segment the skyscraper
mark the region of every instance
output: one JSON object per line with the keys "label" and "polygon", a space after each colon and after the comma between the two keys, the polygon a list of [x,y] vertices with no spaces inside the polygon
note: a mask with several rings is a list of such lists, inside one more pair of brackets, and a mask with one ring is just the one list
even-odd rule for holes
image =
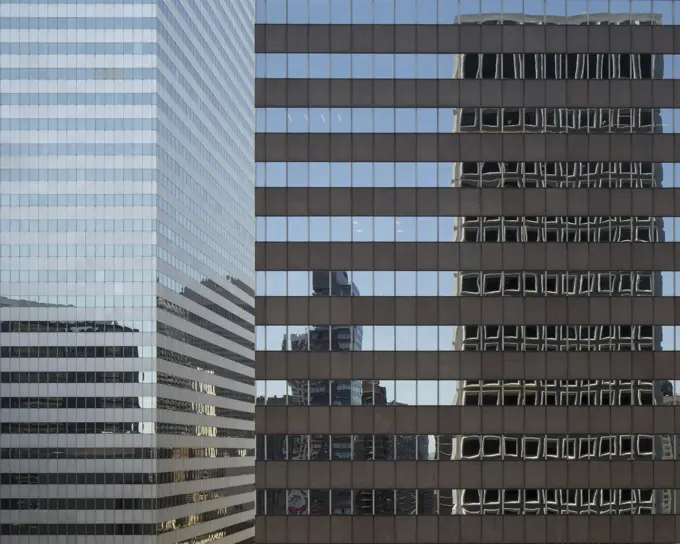
{"label": "skyscraper", "polygon": [[162,1],[29,2],[8,0],[0,8],[0,406],[0,539],[4,542],[252,542],[254,537],[254,250],[253,185],[254,173],[253,42],[254,2]]}
{"label": "skyscraper", "polygon": [[[267,1],[256,26],[257,295],[256,376],[267,390],[284,381],[366,380],[379,386],[385,397],[367,395],[361,406],[332,405],[332,396],[307,407],[273,402],[256,408],[257,433],[273,441],[292,436],[355,437],[368,447],[348,459],[276,458],[258,460],[258,492],[265,498],[290,490],[328,495],[359,491],[360,506],[350,516],[303,509],[258,511],[257,538],[264,543],[307,542],[501,543],[506,542],[579,543],[677,541],[677,390],[676,197],[680,149],[676,144],[679,1],[615,0],[377,0],[370,2],[302,1]],[[362,326],[362,350],[347,351],[329,343],[322,349],[281,350],[281,335],[299,334],[317,322],[346,329]],[[359,290],[354,296],[314,296],[312,276],[318,270],[345,271]]]}

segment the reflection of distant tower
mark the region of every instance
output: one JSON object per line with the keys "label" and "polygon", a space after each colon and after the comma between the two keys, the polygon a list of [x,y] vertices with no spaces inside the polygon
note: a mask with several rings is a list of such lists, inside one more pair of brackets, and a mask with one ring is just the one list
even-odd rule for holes
{"label": "reflection of distant tower", "polygon": [[[297,404],[310,405],[358,405],[362,403],[363,388],[361,380],[290,380],[293,401]],[[291,351],[361,351],[362,343],[363,327],[354,325],[341,326],[313,325],[304,333],[290,335],[288,339],[284,339],[284,350],[287,342]],[[327,272],[315,271],[313,275],[313,296],[359,296],[359,291],[355,284],[349,281],[348,272],[340,271]]]}
{"label": "reflection of distant tower", "polygon": [[[530,314],[522,325],[504,325],[499,317],[498,323],[458,326],[454,332],[454,349],[464,351],[648,351],[661,349],[661,327],[652,325],[614,325],[607,323],[589,323],[587,312],[581,324],[532,324]],[[637,243],[664,241],[661,218],[597,216],[467,216],[456,219],[453,241],[461,243],[576,243],[580,242]],[[478,188],[591,188],[608,189],[653,188],[661,185],[661,165],[650,162],[462,162],[454,165],[453,186]],[[661,293],[661,273],[641,270],[582,272],[503,271],[487,270],[455,274],[455,294],[460,296],[549,297],[650,297]],[[504,380],[499,375],[496,380],[460,381],[454,403],[479,406],[622,405],[650,405],[663,402],[662,382],[635,380]],[[647,79],[663,77],[663,58],[650,54],[474,54],[456,56],[454,77],[464,79]],[[455,109],[453,131],[481,133],[648,133],[661,131],[662,121],[658,108],[485,108]],[[661,511],[652,489],[614,490],[559,490],[467,489],[441,495],[440,512],[521,514],[538,513],[664,513],[670,502],[664,498]],[[455,438],[439,437],[438,446],[440,456],[458,459],[532,459],[653,458],[661,456],[661,441],[650,435],[610,435],[593,437],[508,435],[492,436],[473,435]],[[503,23],[542,24],[630,24],[659,24],[660,15],[608,14],[553,18],[502,14]],[[499,15],[462,16],[460,23],[499,23]]]}
{"label": "reflection of distant tower", "polygon": [[[379,461],[393,460],[395,454],[393,436],[389,435],[361,435],[355,443],[355,459]],[[395,498],[393,490],[379,489],[362,489],[357,491],[357,515],[392,514],[395,508]],[[387,404],[387,392],[386,387],[380,385],[378,380],[363,380],[363,388],[362,404],[378,406]]]}
{"label": "reflection of distant tower", "polygon": [[[301,405],[361,405],[364,392],[362,380],[289,380],[291,403]],[[308,330],[300,334],[292,334],[284,338],[282,349],[294,351],[352,351],[361,350],[362,345],[363,327],[354,325],[341,326],[333,325],[318,324],[310,326]],[[352,453],[360,455],[352,436],[324,435],[315,435],[310,437],[295,436],[291,438],[289,459],[351,459]],[[345,271],[314,271],[312,277],[313,296],[359,296],[359,290]],[[326,491],[311,490],[309,496],[309,511],[315,514],[348,514],[352,512],[353,504],[353,495],[351,491],[333,491],[331,502]],[[288,510],[290,514],[306,513],[306,508],[299,508],[300,497],[306,497],[306,492],[291,490],[288,499]],[[293,494],[295,501],[291,500]]]}

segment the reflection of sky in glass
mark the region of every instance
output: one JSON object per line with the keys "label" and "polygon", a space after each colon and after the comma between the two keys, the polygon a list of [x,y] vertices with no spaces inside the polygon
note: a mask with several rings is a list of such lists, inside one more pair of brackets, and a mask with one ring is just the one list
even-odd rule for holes
{"label": "reflection of sky in glass", "polygon": [[304,187],[308,186],[321,187],[415,187],[450,187],[452,182],[452,163],[360,163],[291,163],[269,162],[257,164],[257,178],[256,182],[258,186],[284,187]]}
{"label": "reflection of sky in glass", "polygon": [[680,6],[675,6],[672,2],[644,0],[456,0],[369,0],[364,1],[350,0],[265,0],[257,0],[257,22],[300,24],[308,23],[319,24],[329,23],[346,24],[414,24],[453,23],[458,15],[471,15],[486,13],[526,14],[532,16],[569,16],[587,13],[661,13],[663,24],[671,24],[675,21],[680,21]]}
{"label": "reflection of sky in glass", "polygon": [[[290,240],[294,240],[297,234],[306,239],[308,229],[320,239],[330,239],[331,232],[342,233],[337,239],[360,241],[383,240],[450,240],[453,226],[452,218],[398,218],[399,224],[392,218],[368,217],[336,218],[329,222],[328,218],[314,218],[314,224],[310,229],[307,218],[289,218],[276,228],[277,232],[287,232]],[[351,272],[352,279],[364,296],[449,296],[453,294],[453,273],[437,272],[424,273],[383,271],[375,272]],[[363,350],[406,350],[431,349],[452,350],[453,327],[404,327],[397,330],[392,327],[364,327]],[[265,292],[300,296],[311,295],[311,272],[289,272],[285,274],[277,273],[258,273],[258,288],[263,296]],[[392,169],[391,180],[418,178],[425,186],[438,185],[439,172],[449,172],[452,166],[443,164],[420,165],[408,163]],[[680,292],[680,273],[664,272],[662,276],[662,296],[674,296]],[[663,187],[678,187],[680,183],[680,164],[663,164]],[[664,326],[662,350],[675,350],[680,343],[679,327]],[[369,169],[348,165],[338,165],[337,179],[341,172],[354,182],[363,176],[370,176]],[[664,218],[665,241],[675,241],[680,218]],[[285,327],[269,327],[266,342],[271,345],[280,345],[285,331]],[[416,403],[416,396],[407,394],[416,384],[405,387],[403,395],[396,396],[399,402]],[[388,399],[395,400],[394,382],[380,383],[388,388]],[[288,327],[288,333],[304,333],[306,327]],[[668,111],[662,111],[663,120],[672,119]],[[285,393],[285,384],[274,394],[281,395]],[[358,185],[370,186],[370,179]],[[298,229],[305,229],[305,235],[301,236]],[[436,178],[428,184],[428,178]],[[422,387],[436,387],[426,384]]]}
{"label": "reflection of sky in glass", "polygon": [[[260,108],[257,114],[257,131],[272,133],[396,133],[452,133],[454,125],[454,114],[452,109],[430,108]],[[416,163],[399,163],[391,168],[400,170],[399,175],[408,179],[432,177],[432,173],[423,170],[437,168],[433,163],[417,163],[424,166],[416,166]],[[339,164],[346,164],[345,168],[352,171],[358,179],[352,183],[357,185],[375,177],[371,163],[334,163],[332,168],[341,168]],[[680,132],[680,109],[665,108],[660,110],[663,132],[668,133]],[[306,178],[307,174],[301,170],[303,162],[296,166],[289,166],[289,178]],[[401,182],[395,179],[395,184]],[[500,108],[489,108],[495,110]]]}
{"label": "reflection of sky in glass", "polygon": [[[453,326],[362,326],[362,351],[411,351],[415,350],[430,351],[451,351],[453,344]],[[256,350],[276,351],[282,349],[282,343],[286,334],[307,336],[307,326],[299,326],[271,325],[266,327],[266,332],[261,331],[264,327],[258,325],[257,330]]]}

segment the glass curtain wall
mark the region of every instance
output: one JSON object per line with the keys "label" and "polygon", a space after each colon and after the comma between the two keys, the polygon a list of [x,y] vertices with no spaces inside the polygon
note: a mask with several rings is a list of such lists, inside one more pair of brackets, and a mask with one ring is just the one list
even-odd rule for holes
{"label": "glass curtain wall", "polygon": [[216,2],[208,1],[2,0],[0,8],[0,488],[0,541],[10,543],[172,542],[186,544],[214,542],[253,543],[255,521],[254,233],[254,1]]}
{"label": "glass curtain wall", "polygon": [[680,2],[649,0],[373,0],[263,0],[258,3],[256,34],[256,203],[258,462],[263,468],[257,498],[258,530],[263,542],[347,540],[397,542],[563,542],[647,542],[651,533],[674,543],[676,433],[677,269],[676,196],[680,182],[675,82],[680,76],[676,27],[680,22]]}

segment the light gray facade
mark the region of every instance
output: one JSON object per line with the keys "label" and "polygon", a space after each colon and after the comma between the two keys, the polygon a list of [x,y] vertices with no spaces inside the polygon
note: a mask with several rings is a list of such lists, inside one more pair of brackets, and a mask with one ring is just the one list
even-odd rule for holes
{"label": "light gray facade", "polygon": [[9,0],[0,5],[0,475],[0,541],[14,543],[204,542],[247,543],[254,542],[254,103],[254,0],[215,2],[208,0],[38,2]]}

